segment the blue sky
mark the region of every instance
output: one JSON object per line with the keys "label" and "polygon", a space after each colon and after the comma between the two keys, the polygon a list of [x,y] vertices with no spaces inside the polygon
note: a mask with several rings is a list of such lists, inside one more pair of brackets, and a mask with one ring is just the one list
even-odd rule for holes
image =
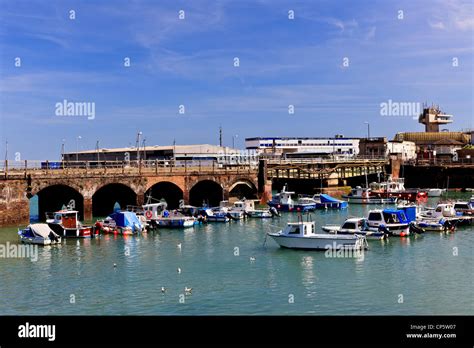
{"label": "blue sky", "polygon": [[[145,1],[0,1],[0,74],[1,152],[3,160],[7,139],[10,159],[19,151],[22,159],[58,159],[63,138],[67,151],[76,150],[76,137],[80,135],[79,149],[94,149],[97,139],[104,148],[134,145],[137,131],[142,131],[148,145],[200,143],[218,144],[218,129],[222,124],[226,146],[232,144],[232,135],[237,135],[236,144],[243,148],[245,136],[332,136],[336,134],[359,137],[367,135],[365,121],[370,122],[371,135],[392,137],[398,131],[420,131],[424,128],[410,117],[380,116],[380,103],[389,101],[438,103],[446,112],[454,114],[455,122],[447,128],[454,130],[473,127],[473,45],[474,13],[471,1],[452,0],[410,1],[359,0],[354,1],[241,0],[237,1],[177,0]],[[55,104],[64,100],[75,102],[95,102],[96,118],[55,116]],[[124,67],[124,57],[131,58],[131,67]],[[288,20],[288,10],[294,10],[295,20]],[[185,105],[185,115],[177,113],[180,104]],[[178,19],[179,10],[185,10],[185,20]],[[15,57],[21,57],[21,67],[15,67]],[[295,114],[287,113],[290,104],[295,106]],[[240,67],[234,67],[234,57],[240,58]],[[75,11],[76,19],[69,19],[70,9]],[[453,67],[453,57],[458,58],[459,66]],[[349,58],[349,66],[343,66],[344,57]],[[397,18],[402,10],[404,19]]]}

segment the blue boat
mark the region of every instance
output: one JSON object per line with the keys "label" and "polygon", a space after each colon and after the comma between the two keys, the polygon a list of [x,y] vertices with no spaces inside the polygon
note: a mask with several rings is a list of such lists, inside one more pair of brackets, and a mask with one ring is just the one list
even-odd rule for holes
{"label": "blue boat", "polygon": [[346,201],[340,200],[326,194],[318,194],[313,196],[313,200],[315,201],[316,209],[344,209],[348,207],[348,202]]}
{"label": "blue boat", "polygon": [[144,232],[145,228],[137,216],[134,212],[126,211],[117,211],[112,214],[108,216],[105,220],[96,222],[95,228],[100,230],[100,232],[105,233],[115,234],[130,235],[136,234],[140,232]]}

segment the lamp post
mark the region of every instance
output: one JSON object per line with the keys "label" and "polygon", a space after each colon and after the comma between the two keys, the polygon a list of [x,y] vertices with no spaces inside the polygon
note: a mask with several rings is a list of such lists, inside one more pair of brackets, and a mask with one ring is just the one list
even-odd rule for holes
{"label": "lamp post", "polygon": [[78,154],[79,150],[79,140],[83,138],[79,135],[76,139],[76,162],[80,161],[79,160]]}
{"label": "lamp post", "polygon": [[367,139],[370,139],[370,123],[367,121],[365,121],[364,124],[367,124]]}
{"label": "lamp post", "polygon": [[140,161],[140,136],[143,134],[140,130],[137,134],[137,145],[136,143],[137,151],[137,163],[141,162]]}
{"label": "lamp post", "polygon": [[66,159],[64,158],[65,152],[65,139],[62,139],[61,150],[61,161],[63,161]]}

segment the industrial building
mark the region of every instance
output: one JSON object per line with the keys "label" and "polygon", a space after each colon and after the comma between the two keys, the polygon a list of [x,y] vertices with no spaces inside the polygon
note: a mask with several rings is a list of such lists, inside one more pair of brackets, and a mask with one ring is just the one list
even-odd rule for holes
{"label": "industrial building", "polygon": [[197,145],[181,145],[159,146],[133,147],[102,149],[91,150],[67,153],[63,153],[63,161],[67,162],[80,161],[96,162],[111,161],[150,161],[154,160],[165,161],[206,161],[231,164],[246,163],[254,160],[251,156],[255,154],[250,151],[244,151],[228,147],[224,147],[206,144],[199,144]]}

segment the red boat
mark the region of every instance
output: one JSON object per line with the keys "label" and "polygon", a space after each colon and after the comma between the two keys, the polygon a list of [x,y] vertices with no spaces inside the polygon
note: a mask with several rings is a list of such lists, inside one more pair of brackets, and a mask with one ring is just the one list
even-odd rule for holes
{"label": "red boat", "polygon": [[380,198],[388,198],[395,197],[399,200],[404,200],[412,202],[420,201],[424,201],[428,198],[428,194],[426,190],[416,189],[405,189],[404,182],[404,178],[393,179],[389,177],[388,181],[380,183],[371,183],[371,189],[370,196]]}
{"label": "red boat", "polygon": [[72,210],[62,210],[52,213],[46,213],[46,222],[53,231],[59,235],[65,238],[91,238],[98,234],[94,227],[90,226],[84,226],[78,219],[78,211]]}

